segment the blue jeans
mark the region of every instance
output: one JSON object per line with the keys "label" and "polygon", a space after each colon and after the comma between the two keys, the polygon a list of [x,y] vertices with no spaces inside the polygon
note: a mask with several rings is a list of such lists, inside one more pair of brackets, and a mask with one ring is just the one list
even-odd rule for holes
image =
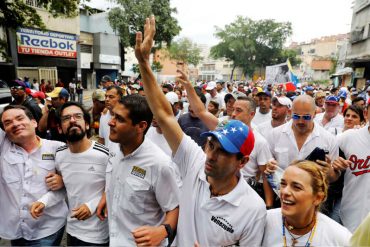
{"label": "blue jeans", "polygon": [[45,246],[60,246],[60,245],[63,235],[65,227],[63,226],[62,228],[55,233],[46,237],[40,239],[34,240],[27,240],[23,238],[12,240],[11,241],[11,245],[14,246],[34,246],[38,247]]}
{"label": "blue jeans", "polygon": [[70,235],[71,234],[67,234],[67,246],[109,246],[109,242],[102,244],[98,244],[86,242],[79,239]]}

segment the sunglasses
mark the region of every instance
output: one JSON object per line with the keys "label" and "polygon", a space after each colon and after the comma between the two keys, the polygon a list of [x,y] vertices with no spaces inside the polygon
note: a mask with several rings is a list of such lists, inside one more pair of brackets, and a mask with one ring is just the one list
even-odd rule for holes
{"label": "sunglasses", "polygon": [[309,121],[312,119],[312,115],[309,114],[305,115],[300,115],[293,113],[292,115],[292,119],[294,120],[298,120],[302,118],[304,119],[302,120]]}
{"label": "sunglasses", "polygon": [[23,86],[13,86],[9,89],[14,90],[21,90],[22,89],[23,90],[24,89]]}

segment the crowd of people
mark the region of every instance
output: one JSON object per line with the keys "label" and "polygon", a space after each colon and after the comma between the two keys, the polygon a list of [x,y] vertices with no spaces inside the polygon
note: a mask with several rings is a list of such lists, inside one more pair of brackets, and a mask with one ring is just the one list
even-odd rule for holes
{"label": "crowd of people", "polygon": [[[0,237],[10,240],[13,246],[51,246],[60,245],[63,234],[67,234],[67,245],[74,246],[319,246],[356,246],[370,244],[369,224],[370,202],[369,176],[370,166],[370,86],[364,90],[365,95],[360,98],[356,89],[344,88],[326,90],[314,85],[307,85],[292,91],[285,88],[284,84],[264,85],[260,82],[246,84],[217,82],[191,83],[186,72],[179,68],[176,83],[158,84],[151,69],[149,59],[155,33],[155,18],[146,19],[144,33],[137,33],[135,51],[141,74],[141,84],[117,84],[108,76],[102,76],[101,87],[92,94],[93,105],[90,113],[75,96],[78,87],[59,85],[45,92],[39,87],[28,93],[28,80],[16,80],[10,90],[15,100],[1,113],[0,148]],[[39,91],[45,93],[43,99],[49,98],[44,106],[32,99]]]}

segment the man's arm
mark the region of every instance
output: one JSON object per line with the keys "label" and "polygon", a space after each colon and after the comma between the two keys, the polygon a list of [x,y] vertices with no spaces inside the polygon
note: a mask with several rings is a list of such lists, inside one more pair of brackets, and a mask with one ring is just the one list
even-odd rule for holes
{"label": "man's arm", "polygon": [[144,40],[140,31],[136,35],[135,55],[138,61],[143,85],[145,92],[151,92],[146,94],[146,97],[151,110],[163,132],[164,135],[173,153],[176,153],[183,137],[183,133],[176,119],[173,115],[172,109],[156,81],[155,77],[151,69],[149,59],[151,49],[153,44],[153,40],[155,33],[155,19],[152,15],[149,20],[147,17],[144,29]]}
{"label": "man's arm", "polygon": [[39,121],[38,124],[38,130],[42,133],[46,131],[47,129],[47,123],[49,112],[49,110],[48,105],[45,105],[42,110],[42,116]]}
{"label": "man's arm", "polygon": [[176,78],[183,84],[185,88],[187,93],[187,97],[191,106],[191,108],[197,117],[205,124],[208,129],[212,130],[216,129],[216,128],[218,124],[218,118],[206,110],[205,106],[196,93],[196,92],[192,85],[187,76],[183,71],[179,70],[176,71],[181,74],[180,75],[180,76]]}
{"label": "man's arm", "polygon": [[165,224],[169,224],[174,232],[175,228],[176,229],[179,211],[179,207],[167,212],[164,220],[160,226],[152,227],[154,226],[143,226],[136,229],[132,232],[135,239],[135,241],[138,245],[153,246],[157,246],[167,237],[169,237],[169,242],[170,240],[172,241],[174,236],[168,236],[166,229],[164,225]]}

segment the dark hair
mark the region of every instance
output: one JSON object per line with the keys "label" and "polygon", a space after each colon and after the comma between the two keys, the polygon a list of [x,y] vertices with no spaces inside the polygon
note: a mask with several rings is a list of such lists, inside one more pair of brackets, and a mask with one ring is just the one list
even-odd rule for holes
{"label": "dark hair", "polygon": [[123,89],[120,87],[116,85],[110,85],[112,86],[108,86],[106,89],[106,91],[113,90],[111,89],[116,89],[117,94],[119,95],[122,100],[123,94]]}
{"label": "dark hair", "polygon": [[256,104],[255,100],[249,97],[245,96],[240,96],[236,99],[238,100],[242,100],[248,102],[250,110],[249,108],[249,110],[252,112],[256,112]]}
{"label": "dark hair", "polygon": [[363,101],[366,103],[364,98],[362,97],[356,97],[354,100],[353,98],[352,105],[356,103],[356,102]]}
{"label": "dark hair", "polygon": [[218,110],[219,108],[219,103],[215,101],[212,100],[208,103],[211,104]]}
{"label": "dark hair", "polygon": [[0,117],[2,118],[3,113],[9,110],[14,109],[20,109],[24,111],[26,116],[31,120],[35,120],[35,118],[30,110],[22,105],[8,105],[4,108],[3,112],[2,112]]}
{"label": "dark hair", "polygon": [[359,115],[359,117],[362,124],[365,120],[362,108],[356,105],[350,105],[349,107],[344,110],[343,115],[344,117],[349,109],[350,110],[354,112],[358,115]]}
{"label": "dark hair", "polygon": [[145,135],[151,124],[153,117],[153,115],[146,100],[146,98],[138,94],[131,94],[133,95],[128,95],[123,97],[123,98],[118,102],[126,107],[129,111],[129,116],[134,126],[142,121],[148,122],[147,123],[147,127],[144,133]]}
{"label": "dark hair", "polygon": [[[56,119],[59,125],[61,125],[61,118],[63,110],[71,106],[75,106],[79,108],[80,108],[83,113],[84,120],[89,126],[91,122],[91,117],[87,110],[79,103],[74,101],[69,101],[65,103],[62,106],[57,109],[56,114]],[[86,131],[87,137],[90,138],[91,136],[91,131],[89,127]]]}
{"label": "dark hair", "polygon": [[205,103],[206,105],[206,100],[207,102],[205,95],[202,93],[201,88],[197,87],[194,87],[194,88],[196,92],[196,93],[204,105]]}
{"label": "dark hair", "polygon": [[173,90],[173,86],[169,84],[165,84],[161,87],[164,88],[168,89],[169,92],[172,92]]}

